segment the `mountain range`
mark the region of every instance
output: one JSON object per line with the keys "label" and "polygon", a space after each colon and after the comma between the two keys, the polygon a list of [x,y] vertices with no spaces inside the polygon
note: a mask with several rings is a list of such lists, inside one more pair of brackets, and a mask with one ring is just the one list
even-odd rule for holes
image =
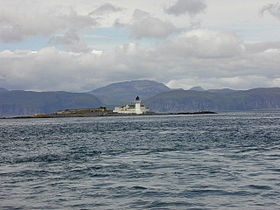
{"label": "mountain range", "polygon": [[58,110],[71,109],[89,108],[94,107],[99,107],[103,105],[98,98],[90,94],[82,93],[55,92],[43,92],[21,91],[5,91],[0,93],[0,116],[9,116],[26,115],[30,115],[40,113],[51,113]]}
{"label": "mountain range", "polygon": [[0,88],[0,92],[8,92],[8,90],[4,88]]}
{"label": "mountain range", "polygon": [[96,108],[102,106],[112,107],[133,102],[136,96],[140,97],[145,105],[149,107],[151,111],[158,112],[187,112],[207,110],[212,111],[238,111],[268,109],[280,109],[280,88],[260,88],[248,90],[216,89],[206,90],[200,87],[195,87],[189,90],[178,89],[174,90],[169,88],[163,84],[155,81],[145,80],[139,80],[135,81],[130,81],[111,84],[86,93],[72,93],[60,91],[56,92],[37,92],[18,90],[12,92],[0,87],[0,116],[9,116],[30,115],[38,113],[50,113],[58,110],[71,109]]}
{"label": "mountain range", "polygon": [[131,102],[133,102],[136,96],[138,96],[142,99],[147,99],[160,93],[170,91],[170,88],[169,88],[163,84],[155,81],[145,80],[139,80],[135,81],[131,81],[116,83],[111,84],[107,86],[99,88],[88,93],[95,95],[106,105],[110,105],[117,106]]}
{"label": "mountain range", "polygon": [[234,91],[230,92],[226,91],[205,91],[183,90],[174,90],[160,94],[145,100],[145,104],[152,110],[156,112],[186,112],[207,110],[216,111],[242,111],[249,110],[272,109],[280,109],[280,88],[259,88],[255,89],[239,91]]}

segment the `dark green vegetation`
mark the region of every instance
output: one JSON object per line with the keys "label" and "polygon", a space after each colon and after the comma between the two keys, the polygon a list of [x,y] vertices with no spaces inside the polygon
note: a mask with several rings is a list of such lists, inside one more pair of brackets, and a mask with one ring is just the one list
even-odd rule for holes
{"label": "dark green vegetation", "polygon": [[135,97],[138,96],[142,99],[146,99],[150,97],[154,96],[160,93],[169,91],[170,89],[166,86],[164,84],[153,81],[145,80],[139,80],[137,81],[130,81],[126,82],[114,83],[104,87],[91,91],[90,93],[96,96],[106,105],[121,105],[129,103],[134,101]]}
{"label": "dark green vegetation", "polygon": [[57,110],[54,114],[60,115],[61,114],[80,114],[97,113],[105,113],[110,112],[110,113],[114,111],[110,109],[108,109],[105,107],[99,107],[99,108],[83,109],[70,109],[69,111],[69,109],[58,111]]}
{"label": "dark green vegetation", "polygon": [[69,109],[78,109],[95,107],[99,107],[103,104],[94,96],[90,94],[80,93],[56,92],[42,92],[20,91],[8,91],[6,92],[0,92],[0,116],[30,115],[38,113],[51,113],[58,110]]}
{"label": "dark green vegetation", "polygon": [[204,91],[182,90],[174,90],[154,96],[147,100],[145,100],[145,104],[153,111],[158,112],[189,112],[202,110],[221,111],[243,111],[247,110],[268,109],[280,109],[280,88],[257,88],[259,89],[254,89],[242,91],[220,91],[216,92]]}
{"label": "dark green vegetation", "polygon": [[75,117],[94,117],[107,116],[111,116],[114,114],[112,110],[105,107],[98,107],[100,108],[81,109],[71,109],[61,110],[51,113],[46,114],[46,113],[37,114],[26,116],[20,116],[10,117],[15,119],[28,118],[56,118]]}

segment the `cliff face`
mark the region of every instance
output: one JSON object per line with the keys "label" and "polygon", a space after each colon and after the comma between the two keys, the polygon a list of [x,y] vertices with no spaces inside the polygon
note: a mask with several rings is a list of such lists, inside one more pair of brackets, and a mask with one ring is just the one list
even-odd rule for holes
{"label": "cliff face", "polygon": [[280,88],[261,88],[259,89],[255,89],[243,91],[237,91],[225,93],[223,92],[196,91],[188,90],[177,90],[166,92],[150,98],[145,101],[145,103],[152,111],[159,112],[189,112],[205,110],[218,111],[240,111],[260,109],[280,109]]}
{"label": "cliff face", "polygon": [[102,103],[95,96],[88,94],[79,93],[57,92],[42,92],[20,91],[9,91],[0,93],[0,116],[30,115],[38,113],[50,113],[58,110],[69,109],[89,108],[93,108],[102,106]]}

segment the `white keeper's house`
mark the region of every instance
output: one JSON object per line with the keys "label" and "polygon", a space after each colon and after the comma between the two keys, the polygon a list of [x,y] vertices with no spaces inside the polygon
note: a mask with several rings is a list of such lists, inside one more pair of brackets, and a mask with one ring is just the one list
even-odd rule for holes
{"label": "white keeper's house", "polygon": [[114,107],[116,108],[112,111],[116,113],[129,114],[143,114],[149,112],[149,109],[144,106],[141,102],[140,98],[137,96],[135,100],[135,104],[128,104],[118,107]]}

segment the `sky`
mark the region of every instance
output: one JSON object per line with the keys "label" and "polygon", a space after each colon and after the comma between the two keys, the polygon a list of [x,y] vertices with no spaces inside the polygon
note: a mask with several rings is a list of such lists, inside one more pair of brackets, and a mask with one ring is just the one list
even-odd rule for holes
{"label": "sky", "polygon": [[181,88],[188,89],[195,86],[200,86],[206,89],[219,88],[247,89],[259,87],[280,87],[280,1],[269,0],[140,0],[31,0],[0,0],[0,87],[12,90],[20,89],[38,91],[60,91],[85,92],[115,82],[144,79],[153,80],[164,83],[171,88]]}

